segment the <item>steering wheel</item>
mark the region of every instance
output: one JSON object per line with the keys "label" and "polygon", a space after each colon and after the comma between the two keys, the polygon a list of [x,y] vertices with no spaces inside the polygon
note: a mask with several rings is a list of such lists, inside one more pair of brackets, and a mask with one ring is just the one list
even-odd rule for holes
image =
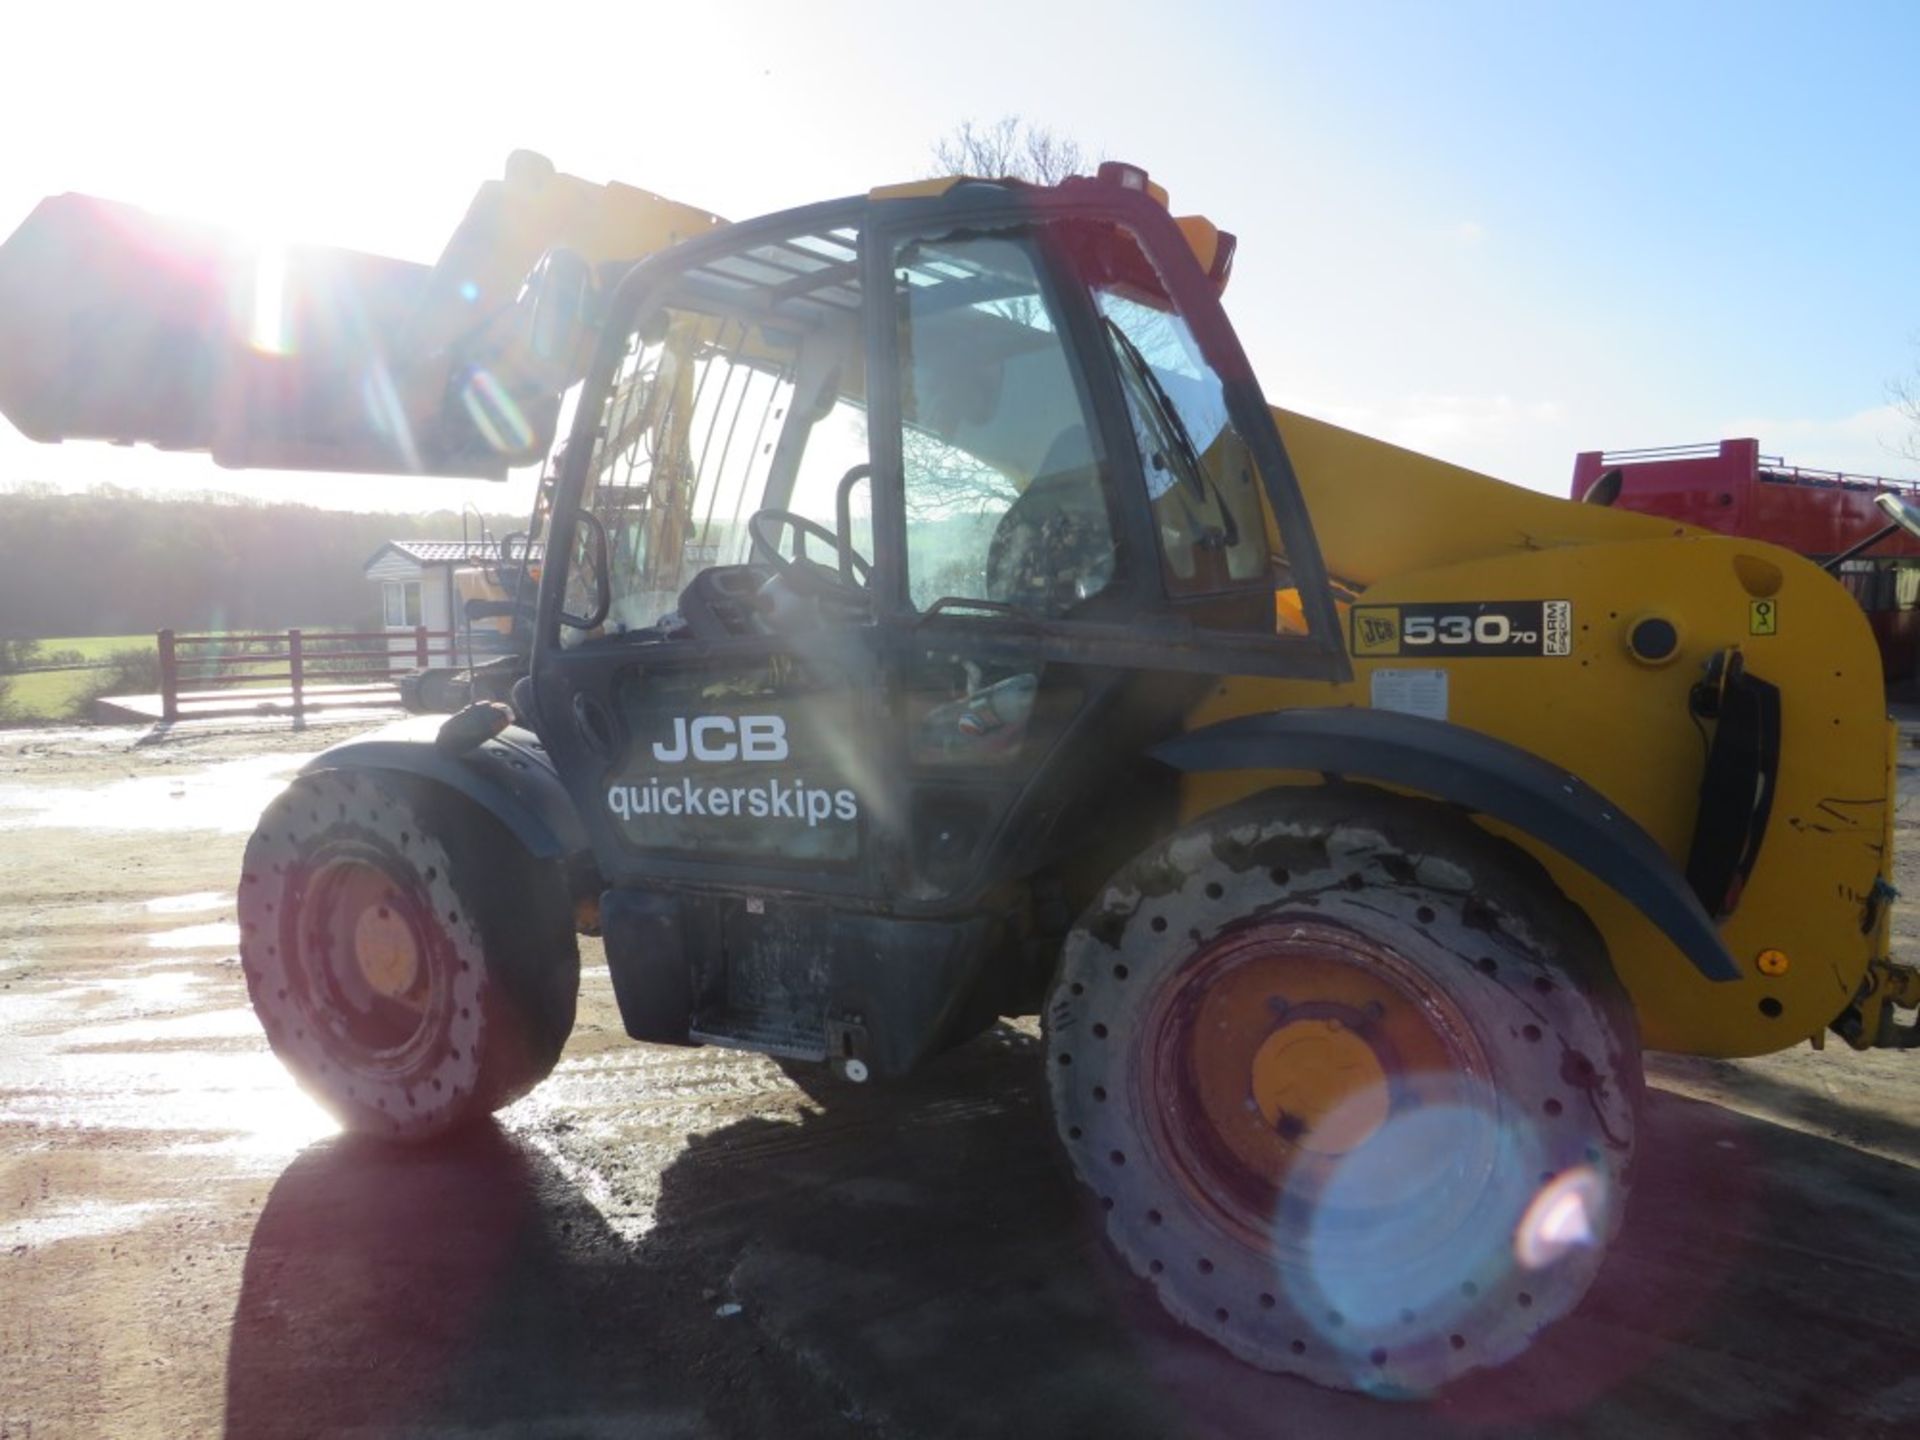
{"label": "steering wheel", "polygon": [[[871,579],[871,565],[852,548],[851,543],[814,519],[788,510],[771,508],[756,511],[748,520],[748,531],[754,556],[802,588],[863,595]],[[810,536],[832,548],[840,562],[838,570],[807,558],[806,539]],[[786,529],[792,529],[797,539],[796,554],[792,560],[781,554],[777,542]]]}

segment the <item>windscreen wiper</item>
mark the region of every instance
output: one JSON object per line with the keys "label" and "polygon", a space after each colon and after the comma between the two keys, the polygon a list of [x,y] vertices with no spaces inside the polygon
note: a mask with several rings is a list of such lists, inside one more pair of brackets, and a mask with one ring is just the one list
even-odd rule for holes
{"label": "windscreen wiper", "polygon": [[1206,496],[1205,474],[1196,448],[1180,414],[1152,368],[1131,338],[1111,316],[1104,316],[1103,324],[1148,393],[1164,433],[1170,440],[1188,484],[1203,501]]}
{"label": "windscreen wiper", "polygon": [[[1185,423],[1157,375],[1133,341],[1111,317],[1103,317],[1105,325],[1145,387],[1186,472],[1187,483],[1202,503],[1208,498],[1209,478]],[[1218,528],[1205,525],[1183,496],[1181,503],[1194,530],[1208,534],[1211,548],[1231,549],[1240,543],[1238,525],[1215,484],[1214,489],[1222,523]]]}

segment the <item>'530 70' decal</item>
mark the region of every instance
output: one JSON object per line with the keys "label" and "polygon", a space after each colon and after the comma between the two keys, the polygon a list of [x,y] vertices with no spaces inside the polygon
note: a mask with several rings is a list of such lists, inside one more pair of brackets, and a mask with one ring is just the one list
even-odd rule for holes
{"label": "'530 70' decal", "polygon": [[1572,648],[1571,602],[1562,600],[1437,602],[1354,606],[1351,615],[1353,655],[1364,658],[1433,655],[1476,657],[1569,655]]}

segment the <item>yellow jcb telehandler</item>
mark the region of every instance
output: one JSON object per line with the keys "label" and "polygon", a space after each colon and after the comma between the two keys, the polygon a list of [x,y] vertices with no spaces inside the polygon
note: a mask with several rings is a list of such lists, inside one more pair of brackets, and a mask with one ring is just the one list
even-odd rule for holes
{"label": "yellow jcb telehandler", "polygon": [[733,224],[638,191],[577,181],[524,154],[483,193],[435,267],[316,251],[264,258],[75,196],[49,202],[0,252],[0,407],[36,439],[99,437],[207,450],[226,464],[491,476],[550,457],[530,529],[543,559],[503,604],[525,641],[510,704],[411,722],[320,755],[264,813],[238,881],[245,979],[274,1050],[352,1127],[424,1142],[524,1095],[555,1066],[575,1015],[578,930],[600,934],[626,1028],[640,1041],[741,1047],[883,1085],[1005,1017],[1039,1013],[1058,1138],[1119,1258],[1179,1320],[1253,1364],[1381,1394],[1419,1393],[1515,1355],[1587,1292],[1632,1189],[1645,1049],[1750,1057],[1837,1033],[1853,1046],[1912,1044],[1920,980],[1889,956],[1893,747],[1873,638],[1849,594],[1811,563],[1771,546],[1535,494],[1267,405],[1221,305],[1235,242],[1125,164],[1049,187],[965,177],[891,188]]}

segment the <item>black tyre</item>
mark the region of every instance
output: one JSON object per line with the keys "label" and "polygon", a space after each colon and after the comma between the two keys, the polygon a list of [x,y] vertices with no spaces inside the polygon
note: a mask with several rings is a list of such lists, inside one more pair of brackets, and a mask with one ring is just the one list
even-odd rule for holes
{"label": "black tyre", "polygon": [[509,1104],[550,1073],[573,1026],[580,966],[566,888],[556,866],[536,862],[492,819],[457,796],[403,777],[339,771],[300,776],[269,806],[247,847],[238,899],[242,960],[252,1003],[273,1048],[304,1085],[353,1129],[406,1140],[427,1140]]}
{"label": "black tyre", "polygon": [[1208,818],[1140,855],[1111,882],[1070,935],[1047,1018],[1049,1075],[1057,1125],[1073,1167],[1103,1207],[1109,1240],[1173,1316],[1249,1362],[1337,1387],[1413,1396],[1514,1356],[1583,1297],[1623,1216],[1642,1084],[1636,1024],[1591,926],[1532,858],[1445,806],[1349,785],[1269,792]]}

